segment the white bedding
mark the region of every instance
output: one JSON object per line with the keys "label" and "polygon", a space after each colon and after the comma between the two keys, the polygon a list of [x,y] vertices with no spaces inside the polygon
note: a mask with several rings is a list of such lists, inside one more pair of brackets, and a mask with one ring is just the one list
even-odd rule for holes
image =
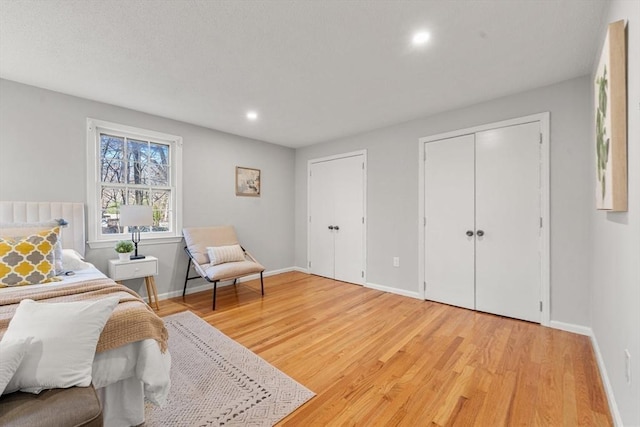
{"label": "white bedding", "polygon": [[[97,391],[103,406],[104,425],[108,427],[125,427],[138,425],[144,423],[144,399],[161,406],[166,400],[170,386],[169,372],[171,363],[171,358],[169,352],[161,353],[158,343],[153,338],[128,344],[115,349],[96,354],[92,369],[92,382]],[[67,276],[60,276],[64,283],[76,283],[88,280],[107,277],[92,265],[89,269],[75,270],[73,275]],[[30,289],[53,287],[62,282],[52,282],[47,284],[30,285]],[[0,296],[9,294],[17,288],[1,288]]]}
{"label": "white bedding", "polygon": [[[67,284],[82,282],[83,281],[101,278],[105,278],[108,276],[105,275],[91,264],[91,268],[81,270],[77,270],[73,272],[75,274],[67,276],[65,275],[56,276],[63,280],[61,281],[31,285],[29,285],[29,289],[34,289],[50,287],[58,285],[62,283]],[[9,287],[7,288],[2,288],[2,293],[5,295],[15,290],[18,290],[22,287]]]}

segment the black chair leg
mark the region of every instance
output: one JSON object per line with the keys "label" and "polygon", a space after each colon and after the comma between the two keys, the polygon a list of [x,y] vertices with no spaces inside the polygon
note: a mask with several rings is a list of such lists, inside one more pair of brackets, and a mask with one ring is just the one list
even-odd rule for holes
{"label": "black chair leg", "polygon": [[261,288],[262,295],[264,296],[264,289],[263,276],[263,272],[260,272]]}
{"label": "black chair leg", "polygon": [[234,279],[233,284],[235,286],[237,282],[237,279]]}
{"label": "black chair leg", "polygon": [[185,296],[187,284],[189,273],[190,268],[191,264],[191,259],[189,256],[188,262],[188,266],[186,272],[184,285],[183,292],[183,297]]}
{"label": "black chair leg", "polygon": [[215,310],[216,306],[216,301],[217,285],[218,281],[216,281],[214,282],[213,297],[213,304],[212,309]]}

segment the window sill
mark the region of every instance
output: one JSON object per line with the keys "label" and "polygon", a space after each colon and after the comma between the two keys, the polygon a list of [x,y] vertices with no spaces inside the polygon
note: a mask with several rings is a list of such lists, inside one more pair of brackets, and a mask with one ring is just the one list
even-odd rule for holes
{"label": "window sill", "polygon": [[[150,246],[160,244],[164,244],[179,243],[183,240],[182,236],[173,236],[169,237],[143,238],[138,244],[139,247]],[[94,249],[113,248],[116,242],[123,239],[119,238],[119,239],[110,240],[88,241],[87,243],[90,249]]]}

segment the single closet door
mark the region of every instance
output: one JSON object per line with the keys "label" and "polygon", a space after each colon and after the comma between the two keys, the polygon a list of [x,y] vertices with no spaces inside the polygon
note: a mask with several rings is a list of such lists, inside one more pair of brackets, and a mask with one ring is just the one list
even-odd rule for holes
{"label": "single closet door", "polygon": [[309,218],[310,236],[309,249],[310,273],[334,279],[334,259],[335,255],[334,236],[329,226],[333,227],[334,211],[334,180],[333,167],[330,162],[321,162],[312,164],[310,172]]}
{"label": "single closet door", "polygon": [[474,135],[466,135],[458,137],[427,143],[425,147],[425,210],[426,216],[425,245],[425,257],[426,299],[471,309],[475,309],[474,268],[474,183],[475,179],[474,152]]}
{"label": "single closet door", "polygon": [[310,163],[309,190],[309,268],[311,273],[351,283],[364,284],[364,278],[364,155],[355,155],[329,160]]}
{"label": "single closet door", "polygon": [[335,245],[335,279],[352,283],[363,284],[364,268],[364,248],[363,244],[364,230],[364,181],[363,156],[355,156],[337,160],[332,162],[334,169],[335,188],[334,195],[334,228],[333,232]]}
{"label": "single closet door", "polygon": [[541,317],[539,305],[541,289],[540,253],[541,231],[540,219],[541,215],[540,127],[539,122],[506,127],[476,133],[476,309],[483,311],[540,323]]}

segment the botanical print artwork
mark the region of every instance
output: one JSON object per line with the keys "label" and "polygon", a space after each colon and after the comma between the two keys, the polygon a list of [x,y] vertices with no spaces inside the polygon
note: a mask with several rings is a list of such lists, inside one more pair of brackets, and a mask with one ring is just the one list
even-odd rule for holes
{"label": "botanical print artwork", "polygon": [[260,170],[250,168],[236,167],[236,195],[243,196],[253,196],[255,197],[260,196]]}
{"label": "botanical print artwork", "polygon": [[607,74],[607,68],[605,64],[602,76],[596,77],[596,92],[597,96],[596,111],[596,150],[597,172],[597,177],[600,184],[601,199],[603,200],[606,196],[607,182],[606,175],[609,153],[610,139],[607,133],[606,121],[607,115],[607,91],[608,87]]}
{"label": "botanical print artwork", "polygon": [[607,34],[595,79],[595,104],[596,164],[597,178],[598,182],[596,188],[596,203],[597,209],[611,209],[612,205],[612,182],[611,159],[611,139],[610,135],[611,125],[610,83],[609,39],[609,35]]}

